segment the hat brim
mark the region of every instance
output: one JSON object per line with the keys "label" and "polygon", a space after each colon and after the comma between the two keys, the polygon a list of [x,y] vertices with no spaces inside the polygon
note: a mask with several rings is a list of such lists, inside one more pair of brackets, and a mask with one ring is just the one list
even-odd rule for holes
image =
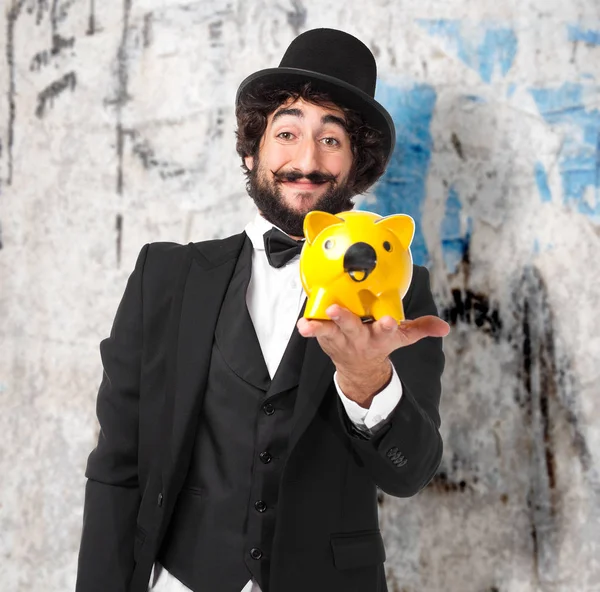
{"label": "hat brim", "polygon": [[313,71],[294,68],[279,67],[261,70],[252,74],[243,80],[238,89],[235,102],[237,106],[240,97],[244,94],[249,92],[260,83],[277,83],[283,87],[287,84],[293,84],[310,81],[318,89],[327,92],[335,103],[358,111],[365,119],[366,123],[383,133],[383,143],[386,156],[384,168],[387,167],[395,146],[395,129],[393,121],[387,110],[379,103],[361,90],[339,79]]}

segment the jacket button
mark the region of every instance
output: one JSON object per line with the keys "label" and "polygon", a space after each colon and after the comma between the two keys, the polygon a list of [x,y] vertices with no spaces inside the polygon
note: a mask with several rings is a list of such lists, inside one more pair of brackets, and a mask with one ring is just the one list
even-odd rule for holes
{"label": "jacket button", "polygon": [[387,453],[388,458],[390,458],[396,454],[399,452],[397,451],[399,451],[397,447],[393,447],[389,449]]}
{"label": "jacket button", "polygon": [[161,491],[158,495],[157,502],[158,507],[162,507],[163,499],[163,495]]}
{"label": "jacket button", "polygon": [[270,416],[271,415],[275,412],[275,408],[274,407],[271,403],[268,403],[263,406],[263,410],[265,414]]}
{"label": "jacket button", "polygon": [[265,464],[267,464],[272,461],[272,457],[267,451],[260,453],[259,457],[261,461]]}
{"label": "jacket button", "polygon": [[265,512],[267,508],[267,506],[265,502],[261,500],[259,500],[255,502],[254,506],[257,511],[261,513]]}
{"label": "jacket button", "polygon": [[261,550],[257,548],[252,548],[250,552],[250,555],[253,559],[258,560],[263,556],[261,555],[263,555]]}

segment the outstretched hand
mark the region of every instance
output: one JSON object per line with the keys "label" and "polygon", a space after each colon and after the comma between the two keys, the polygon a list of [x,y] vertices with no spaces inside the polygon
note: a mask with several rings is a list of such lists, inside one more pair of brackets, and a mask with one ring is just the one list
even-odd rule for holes
{"label": "outstretched hand", "polygon": [[[412,320],[404,320],[399,325],[393,317],[387,316],[371,323],[363,323],[359,317],[347,309],[337,305],[331,305],[326,311],[332,320],[310,320],[303,318],[298,320],[297,327],[300,334],[305,337],[315,337],[323,350],[332,360],[337,370],[340,387],[348,397],[360,403],[368,403],[373,394],[368,392],[375,389],[391,377],[391,367],[387,357],[396,349],[411,345],[425,337],[443,337],[449,334],[450,328],[446,322],[434,315],[428,315]],[[342,380],[347,387],[342,386]]]}
{"label": "outstretched hand", "polygon": [[329,355],[337,368],[353,367],[359,364],[367,364],[372,361],[380,361],[386,358],[396,349],[410,345],[425,337],[443,337],[449,334],[450,328],[446,322],[434,315],[428,315],[412,320],[404,320],[399,325],[393,317],[387,316],[371,323],[363,323],[359,317],[347,309],[337,305],[332,305],[326,311],[332,321],[299,319],[297,326],[301,335],[305,337],[316,337],[323,350]]}

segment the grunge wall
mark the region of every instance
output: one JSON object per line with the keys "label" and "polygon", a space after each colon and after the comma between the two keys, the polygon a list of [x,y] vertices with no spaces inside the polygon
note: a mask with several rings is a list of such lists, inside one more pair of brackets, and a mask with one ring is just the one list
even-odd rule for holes
{"label": "grunge wall", "polygon": [[600,341],[597,328],[600,233],[600,9],[596,0],[508,2],[491,1],[281,0],[175,2],[167,0],[3,0],[0,17],[0,573],[1,590],[60,592],[73,589],[82,515],[85,461],[96,439],[95,399],[101,376],[99,341],[106,337],[139,249],[147,242],[166,240],[186,243],[240,231],[253,211],[235,151],[233,104],[238,83],[254,70],[276,66],[293,36],[320,25],[345,29],[368,43],[380,66],[377,97],[393,115],[398,131],[396,151],[386,175],[359,205],[380,213],[407,212],[418,222],[413,251],[416,262],[429,267],[439,312],[453,327],[445,341],[446,365],[442,406],[443,462],[433,482],[414,499],[380,498],[381,524],[389,555],[386,564],[390,592],[600,591]]}

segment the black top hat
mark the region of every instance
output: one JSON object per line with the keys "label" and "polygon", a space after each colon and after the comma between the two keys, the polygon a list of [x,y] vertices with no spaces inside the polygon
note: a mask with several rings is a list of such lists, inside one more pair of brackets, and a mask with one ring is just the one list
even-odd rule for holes
{"label": "black top hat", "polygon": [[236,97],[236,106],[242,95],[252,91],[258,83],[276,83],[284,89],[286,85],[311,81],[314,87],[327,92],[336,104],[357,110],[369,125],[382,132],[387,166],[395,145],[395,129],[391,116],[381,104],[374,100],[377,73],[375,58],[367,46],[355,37],[342,31],[325,28],[306,31],[294,39],[283,56],[279,67],[261,70],[247,77],[239,86]]}

